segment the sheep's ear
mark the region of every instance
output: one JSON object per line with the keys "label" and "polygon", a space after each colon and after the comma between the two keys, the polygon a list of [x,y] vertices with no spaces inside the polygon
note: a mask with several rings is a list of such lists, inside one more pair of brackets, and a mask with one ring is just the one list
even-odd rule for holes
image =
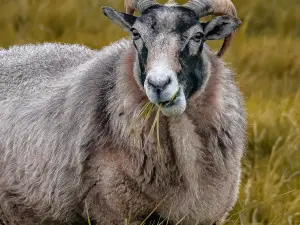
{"label": "sheep's ear", "polygon": [[225,38],[233,32],[241,23],[241,22],[238,18],[231,16],[226,15],[224,16],[219,16],[215,18],[207,23],[202,23],[204,30],[205,39],[208,40],[214,40],[223,39]]}
{"label": "sheep's ear", "polygon": [[110,19],[115,23],[122,27],[123,28],[128,31],[130,31],[131,28],[135,21],[137,17],[134,16],[129,14],[121,13],[117,11],[110,7],[102,7],[103,12],[105,16],[106,16]]}

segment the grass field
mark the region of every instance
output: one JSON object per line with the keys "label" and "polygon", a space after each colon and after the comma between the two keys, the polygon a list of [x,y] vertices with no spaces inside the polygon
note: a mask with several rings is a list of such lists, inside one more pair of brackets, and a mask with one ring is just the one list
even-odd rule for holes
{"label": "grass field", "polygon": [[[224,58],[237,74],[236,79],[246,99],[248,116],[248,139],[247,154],[243,161],[243,179],[238,203],[228,218],[227,224],[258,225],[263,224],[286,225],[300,225],[300,75],[300,0],[234,0],[235,4],[243,23],[232,46]],[[108,19],[103,16],[99,8],[103,5],[109,5],[121,10],[124,1],[90,0],[0,0],[0,47],[6,47],[17,44],[51,41],[85,44],[93,48],[99,48],[127,35],[119,27],[110,23]],[[221,43],[211,43],[213,48],[219,47]]]}

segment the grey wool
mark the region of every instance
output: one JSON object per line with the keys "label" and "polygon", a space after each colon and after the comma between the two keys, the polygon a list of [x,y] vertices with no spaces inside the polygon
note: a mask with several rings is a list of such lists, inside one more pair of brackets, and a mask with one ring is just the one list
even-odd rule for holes
{"label": "grey wool", "polygon": [[232,72],[225,65],[221,59],[204,44],[201,54],[205,68],[205,81],[200,89],[188,98],[185,111],[180,116],[170,117],[160,115],[160,139],[162,152],[158,153],[156,134],[147,139],[155,114],[151,115],[150,120],[137,119],[142,107],[149,101],[141,85],[137,82],[138,64],[137,53],[132,41],[123,39],[98,51],[77,45],[47,44],[14,46],[0,53],[0,224],[9,225],[62,224],[87,224],[88,214],[95,224],[104,225],[123,224],[126,217],[134,224],[138,224],[154,210],[163,218],[167,218],[175,224],[182,220],[184,224],[194,224],[209,225],[220,223],[235,204],[237,197],[241,171],[241,160],[244,150],[246,124],[243,99],[235,84]]}

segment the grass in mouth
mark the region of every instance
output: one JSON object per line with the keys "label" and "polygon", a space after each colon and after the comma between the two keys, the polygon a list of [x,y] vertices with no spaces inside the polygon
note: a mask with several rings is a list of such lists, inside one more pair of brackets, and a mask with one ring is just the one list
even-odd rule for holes
{"label": "grass in mouth", "polygon": [[[159,131],[160,126],[159,124],[161,108],[163,103],[157,104],[151,103],[153,102],[148,101],[142,108],[136,120],[131,124],[130,129],[130,133],[133,129],[133,125],[136,129],[138,125],[141,125],[137,122],[144,120],[143,126],[139,128],[140,130],[138,131],[141,131],[136,134],[140,134],[146,123],[150,118],[152,114],[156,107],[156,114],[155,116],[148,135],[144,145],[142,148],[146,146],[150,138],[153,137],[154,132],[156,129],[156,149],[160,156],[162,155],[162,151],[160,139],[160,129]],[[169,102],[173,102],[176,98],[179,91],[177,91],[172,97],[171,101]],[[138,139],[137,135],[135,138]]]}
{"label": "grass in mouth", "polygon": [[154,136],[154,132],[156,129],[156,148],[157,152],[161,155],[162,151],[160,139],[160,132],[159,128],[160,128],[159,122],[160,118],[161,105],[157,105],[148,101],[142,108],[137,118],[135,118],[130,127],[130,131],[132,134],[132,132],[137,135],[134,139],[138,139],[138,135],[141,133],[143,128],[144,128],[151,117],[156,108],[155,116],[150,129],[149,133],[143,146],[141,147],[145,147],[148,143],[150,138]]}
{"label": "grass in mouth", "polygon": [[156,142],[157,146],[156,147],[157,151],[161,156],[162,152],[160,141],[159,128],[160,110],[161,112],[161,105],[158,105],[157,108],[156,114],[151,127],[150,131],[146,140],[145,145],[146,145],[150,137],[153,136],[155,128],[156,128]]}

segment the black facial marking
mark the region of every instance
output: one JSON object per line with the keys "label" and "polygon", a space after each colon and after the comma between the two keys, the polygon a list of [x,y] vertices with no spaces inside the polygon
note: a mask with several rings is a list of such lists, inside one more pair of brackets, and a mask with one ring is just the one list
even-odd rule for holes
{"label": "black facial marking", "polygon": [[156,28],[156,21],[154,20],[151,25],[151,27],[154,31]]}
{"label": "black facial marking", "polygon": [[203,50],[203,48],[204,42],[202,41],[198,50],[197,55],[200,55]]}
{"label": "black facial marking", "polygon": [[188,44],[184,47],[183,51],[180,52],[179,57],[182,64],[185,64],[187,59],[188,58],[190,53],[189,48],[189,44]]}
{"label": "black facial marking", "polygon": [[182,65],[182,69],[178,76],[179,83],[184,84],[184,91],[187,98],[191,96],[201,88],[203,84],[205,76],[204,72],[204,68],[202,58],[197,56],[195,56],[190,58]]}
{"label": "black facial marking", "polygon": [[[139,52],[138,50],[138,55],[140,70],[141,72],[140,77],[140,81],[143,86],[146,78],[146,73],[145,69],[147,64],[148,50],[146,46],[145,47],[145,43],[144,42],[142,48]],[[135,48],[138,49],[135,43],[134,44]]]}
{"label": "black facial marking", "polygon": [[177,5],[176,10],[182,11],[180,12],[181,16],[177,18],[176,24],[176,28],[175,28],[174,32],[178,33],[182,33],[181,34],[185,32],[191,27],[197,24],[198,23],[198,19],[195,13],[191,10],[183,7],[178,7]]}

